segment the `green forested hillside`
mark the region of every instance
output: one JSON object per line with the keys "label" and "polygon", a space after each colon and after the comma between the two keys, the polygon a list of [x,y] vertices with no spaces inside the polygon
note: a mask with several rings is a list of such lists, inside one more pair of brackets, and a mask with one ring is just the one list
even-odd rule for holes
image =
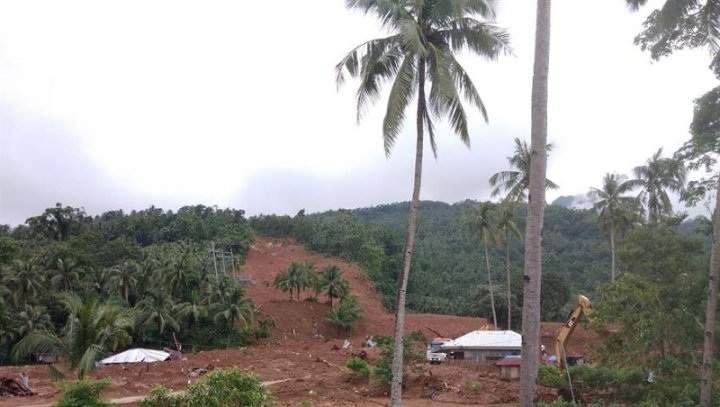
{"label": "green forested hillside", "polygon": [[[420,204],[416,245],[408,291],[408,307],[411,311],[488,316],[490,311],[485,260],[479,236],[469,225],[469,213],[478,202],[468,200],[453,204],[425,201]],[[398,203],[361,209],[333,211],[308,215],[301,213],[294,217],[269,215],[250,218],[250,224],[258,234],[295,235],[311,249],[353,260],[365,268],[376,282],[387,306],[393,305],[395,290],[394,283],[400,259],[409,203]],[[561,319],[575,294],[582,293],[592,296],[597,287],[610,280],[610,256],[606,235],[598,229],[596,217],[592,212],[551,205],[546,209],[544,235],[544,255],[543,318],[548,319]],[[497,311],[501,322],[506,320],[505,256],[503,246],[492,245],[488,251],[496,299]],[[524,243],[512,238],[510,248],[513,314],[519,316],[522,292],[521,283]],[[524,231],[525,207],[519,207],[513,217],[520,231]]]}
{"label": "green forested hillside", "polygon": [[[288,216],[266,215],[245,218],[242,210],[212,208],[200,205],[184,207],[175,212],[152,208],[134,212],[111,211],[94,217],[77,208],[57,206],[29,219],[23,226],[0,228],[0,334],[0,362],[10,361],[10,351],[38,326],[48,335],[64,335],[69,315],[109,311],[101,309],[109,305],[115,314],[142,322],[138,325],[121,329],[127,334],[118,344],[166,344],[172,333],[189,347],[204,347],[244,341],[253,331],[234,328],[238,319],[252,318],[254,307],[237,281],[216,270],[210,247],[232,254],[233,260],[240,263],[255,234],[295,237],[310,249],[356,262],[374,282],[386,308],[394,308],[397,274],[400,267],[408,202],[367,208]],[[420,206],[416,244],[408,292],[409,311],[491,317],[487,267],[481,238],[473,219],[481,202],[467,201],[451,204],[425,201]],[[550,205],[545,213],[542,317],[546,320],[561,320],[578,292],[598,299],[610,280],[610,260],[606,234],[598,229],[595,213]],[[703,284],[700,271],[708,258],[707,220],[700,218],[681,223],[671,218],[665,229],[641,227],[628,233],[619,244],[619,275],[648,271],[663,276],[690,275],[680,267],[692,267],[695,281]],[[507,302],[504,245],[491,243],[488,252],[498,323],[506,327]],[[517,328],[522,301],[523,242],[513,237],[509,252],[513,328]],[[524,231],[524,209],[521,205],[512,216],[519,230]],[[498,220],[497,203],[484,203],[492,223]],[[78,308],[79,300],[91,308]],[[116,344],[98,344],[109,349]],[[218,256],[218,270],[223,269]]]}
{"label": "green forested hillside", "polygon": [[[414,311],[445,312],[476,316],[486,282],[485,260],[478,235],[472,231],[468,223],[468,213],[477,202],[469,200],[453,204],[425,201],[421,203],[418,219],[418,235],[414,258],[414,270],[410,280],[408,304]],[[551,205],[546,209],[544,235],[544,271],[548,280],[552,280],[554,284],[547,290],[559,289],[560,299],[569,299],[570,295],[564,294],[562,288],[566,287],[572,293],[588,293],[609,279],[609,251],[606,237],[598,230],[592,214],[587,211],[568,209],[564,207]],[[355,210],[358,214],[371,223],[388,226],[397,233],[402,233],[408,206],[407,202]],[[510,259],[515,296],[521,295],[520,281],[523,265],[523,242],[513,239],[511,243]],[[504,254],[502,248],[494,247],[490,250],[490,260],[493,280],[501,285],[500,296],[504,296]],[[519,230],[524,231],[525,207],[517,210],[515,217]],[[551,318],[558,316],[558,311],[552,311],[545,316]]]}
{"label": "green forested hillside", "polygon": [[[480,235],[470,228],[469,215],[478,202],[468,200],[452,204],[428,201],[421,202],[418,218],[417,237],[409,286],[407,304],[410,311],[485,316],[491,315],[486,266]],[[270,215],[251,218],[250,223],[257,234],[294,235],[311,249],[357,261],[375,281],[386,305],[393,306],[395,291],[394,283],[399,265],[409,203],[405,202],[351,210],[342,210],[306,215],[302,212],[295,217]],[[543,319],[561,321],[576,294],[586,294],[592,298],[598,287],[610,281],[610,254],[607,234],[598,228],[597,215],[588,210],[569,209],[558,205],[550,205],[546,208],[543,245]],[[504,247],[491,245],[489,254],[498,318],[502,325],[506,319],[506,287]],[[511,291],[514,319],[518,321],[522,299],[523,242],[512,238],[510,247]],[[703,222],[694,219],[678,225],[677,230],[686,235],[692,235]],[[520,231],[524,231],[525,207],[518,207],[514,217]]]}
{"label": "green forested hillside", "polygon": [[[77,368],[81,374],[92,369],[94,360],[118,348],[133,345],[174,346],[174,337],[188,349],[207,348],[245,343],[256,333],[252,324],[257,309],[236,279],[224,271],[241,262],[253,239],[253,233],[242,210],[222,209],[200,205],[183,207],[175,212],[154,208],[128,213],[113,211],[90,217],[81,209],[58,204],[15,228],[0,227],[0,363],[26,361],[36,351],[64,356],[71,368]],[[218,251],[216,258],[209,250],[214,247]]]}

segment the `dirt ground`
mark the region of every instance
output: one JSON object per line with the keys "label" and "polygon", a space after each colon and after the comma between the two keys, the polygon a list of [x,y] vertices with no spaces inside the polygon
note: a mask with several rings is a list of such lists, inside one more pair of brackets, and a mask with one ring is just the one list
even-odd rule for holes
{"label": "dirt ground", "polygon": [[[91,375],[95,378],[110,378],[111,384],[103,394],[106,399],[114,400],[147,394],[151,387],[158,384],[180,391],[198,378],[187,377],[190,369],[212,367],[217,368],[236,367],[244,371],[256,373],[268,387],[280,406],[294,406],[306,400],[316,406],[375,406],[388,404],[387,391],[355,379],[344,365],[353,352],[361,351],[361,343],[366,335],[392,335],[393,315],[384,311],[371,282],[357,267],[345,261],[309,252],[292,240],[258,237],[249,251],[246,263],[238,273],[253,279],[246,292],[259,307],[264,316],[273,316],[279,325],[272,336],[247,347],[224,349],[184,354],[184,359],[150,364],[108,366],[99,368]],[[500,380],[496,367],[489,363],[483,364],[458,362],[434,366],[426,365],[423,373],[411,375],[403,394],[409,406],[434,406],[463,404],[486,405],[514,404],[519,393],[519,383]],[[330,308],[321,297],[318,302],[290,300],[289,295],[271,287],[276,274],[293,262],[309,261],[314,261],[319,269],[329,264],[335,264],[341,268],[364,312],[363,319],[351,333],[337,336],[337,331],[324,322],[324,314]],[[473,330],[490,328],[488,319],[428,314],[408,314],[405,327],[405,332],[420,331],[429,339],[438,335],[456,337]],[[30,378],[30,386],[40,394],[30,397],[0,397],[0,407],[44,405],[56,400],[59,392],[48,379],[46,366],[0,366],[0,376],[18,377],[20,371],[28,371]],[[584,354],[590,351],[598,336],[579,326],[568,347],[570,353]],[[550,351],[561,323],[543,323],[541,330],[543,343]],[[551,390],[541,388],[539,392],[542,398],[551,400],[557,397]],[[370,359],[377,358],[377,349],[364,349]],[[345,338],[351,343],[350,349],[341,349]],[[323,338],[313,338],[314,325]],[[309,297],[312,293],[306,292],[301,298]]]}

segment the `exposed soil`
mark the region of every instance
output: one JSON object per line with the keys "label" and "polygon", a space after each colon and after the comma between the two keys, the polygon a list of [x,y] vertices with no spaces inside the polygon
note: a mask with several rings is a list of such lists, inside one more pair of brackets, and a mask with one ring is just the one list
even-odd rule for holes
{"label": "exposed soil", "polygon": [[[118,399],[147,394],[151,387],[158,384],[182,391],[188,383],[200,379],[188,377],[186,372],[193,368],[210,366],[215,368],[234,367],[258,374],[281,406],[293,406],[306,400],[317,406],[387,405],[387,390],[369,385],[366,380],[356,380],[344,365],[353,352],[359,351],[366,335],[392,335],[393,316],[384,310],[371,282],[356,266],[345,261],[309,252],[293,240],[258,237],[248,253],[246,264],[240,269],[240,274],[251,277],[253,282],[247,286],[247,293],[260,308],[264,316],[273,316],[278,326],[272,336],[248,347],[224,349],[185,354],[183,360],[133,365],[117,365],[98,368],[91,376],[96,378],[108,377],[112,383],[104,393],[105,398],[125,403]],[[519,383],[500,380],[496,367],[491,364],[458,362],[442,365],[424,365],[424,372],[410,376],[403,394],[410,406],[434,406],[464,404],[514,404],[519,393]],[[289,300],[289,295],[271,287],[276,274],[293,262],[313,261],[319,269],[329,264],[335,264],[341,268],[364,312],[363,319],[351,333],[342,333],[338,339],[336,330],[324,322],[324,315],[330,306],[322,296],[317,302],[305,300]],[[408,314],[405,326],[405,332],[420,331],[429,339],[438,335],[456,337],[473,330],[490,328],[488,319],[428,314]],[[0,407],[42,405],[57,399],[58,391],[48,379],[46,365],[27,366],[0,366],[0,376],[17,378],[21,371],[29,372],[31,388],[40,394],[30,397],[0,397]],[[568,347],[570,353],[585,354],[597,340],[597,335],[578,327]],[[562,323],[544,323],[542,327],[542,341],[548,349],[553,349],[555,336]],[[553,399],[557,397],[551,390],[540,388],[539,393],[542,398]],[[378,358],[377,349],[366,349],[369,359]],[[312,338],[315,323],[323,339]],[[345,338],[351,343],[350,349],[341,349]],[[311,297],[309,290],[301,298]]]}

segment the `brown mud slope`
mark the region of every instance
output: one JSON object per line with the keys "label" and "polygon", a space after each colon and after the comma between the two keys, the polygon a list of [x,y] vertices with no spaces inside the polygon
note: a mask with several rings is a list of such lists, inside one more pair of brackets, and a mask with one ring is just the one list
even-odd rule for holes
{"label": "brown mud slope", "polygon": [[[109,377],[112,385],[103,393],[107,400],[146,395],[153,385],[161,385],[182,391],[188,383],[198,380],[185,374],[189,369],[212,366],[216,368],[235,367],[248,372],[255,372],[268,386],[280,406],[293,406],[306,400],[316,406],[374,406],[387,404],[386,390],[371,385],[365,380],[355,380],[344,365],[353,352],[359,351],[362,339],[367,335],[392,335],[394,317],[383,309],[371,282],[356,266],[341,260],[309,252],[293,240],[258,237],[248,254],[247,261],[239,273],[251,278],[254,282],[247,286],[247,293],[260,308],[264,316],[273,316],[279,325],[272,336],[248,347],[224,349],[185,354],[183,360],[134,365],[100,367],[91,375],[95,378]],[[499,380],[495,367],[490,364],[460,363],[437,366],[424,365],[424,372],[410,374],[404,394],[411,406],[435,406],[461,404],[488,404],[515,403],[519,392],[518,383]],[[324,314],[329,308],[325,297],[316,302],[303,300],[312,295],[309,291],[301,294],[302,301],[289,301],[289,295],[271,287],[276,274],[291,263],[313,261],[319,269],[329,264],[335,264],[341,268],[364,312],[362,321],[352,333],[337,335],[337,331],[324,322]],[[487,319],[426,314],[408,314],[405,332],[420,331],[428,338],[436,336],[433,330],[450,337],[456,337],[472,330],[488,327]],[[21,371],[29,371],[30,385],[39,395],[30,397],[0,398],[0,407],[43,405],[58,399],[57,390],[47,378],[47,367],[38,365],[21,367],[0,367],[0,376],[17,377]],[[585,350],[593,337],[579,327],[574,337],[581,340],[570,342],[571,353]],[[550,348],[560,324],[543,324],[543,342]],[[540,389],[542,398],[551,399],[555,396],[550,390]],[[313,339],[313,324],[317,324],[319,333],[326,339]],[[371,359],[377,358],[377,349],[365,349]],[[351,349],[341,349],[345,338],[352,344]]]}

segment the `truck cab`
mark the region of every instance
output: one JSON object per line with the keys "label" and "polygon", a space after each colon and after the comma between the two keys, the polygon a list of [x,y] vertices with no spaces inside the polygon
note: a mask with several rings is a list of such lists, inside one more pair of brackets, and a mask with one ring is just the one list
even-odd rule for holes
{"label": "truck cab", "polygon": [[441,352],[439,351],[442,346],[452,341],[452,339],[448,338],[434,338],[427,346],[426,356],[426,360],[433,364],[439,364],[445,361],[447,357],[447,353]]}

